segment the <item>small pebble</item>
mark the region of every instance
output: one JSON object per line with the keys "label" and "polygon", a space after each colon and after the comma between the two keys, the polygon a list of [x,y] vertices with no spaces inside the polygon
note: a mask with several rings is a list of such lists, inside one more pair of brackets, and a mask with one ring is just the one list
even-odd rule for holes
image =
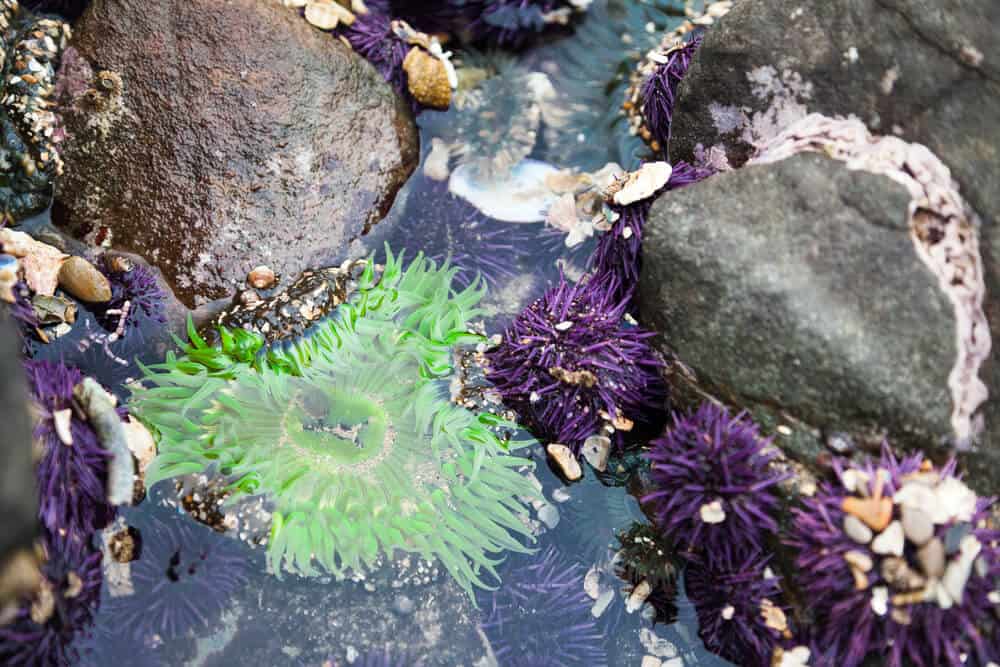
{"label": "small pebble", "polygon": [[726,514],[723,508],[720,500],[716,500],[702,505],[699,511],[699,515],[703,522],[710,524],[717,524],[722,522],[726,519]]}
{"label": "small pebble", "polygon": [[626,609],[627,613],[633,613],[642,607],[646,600],[652,592],[652,587],[648,580],[643,579],[632,591],[626,602]]}
{"label": "small pebble", "polygon": [[560,520],[560,516],[558,511],[554,505],[546,503],[537,513],[539,519],[550,529],[554,529],[558,524]]}
{"label": "small pebble", "polygon": [[72,411],[69,407],[65,409],[56,411],[52,413],[55,431],[60,441],[65,445],[69,446],[73,444],[73,438],[71,430]]}
{"label": "small pebble", "polygon": [[58,283],[67,293],[80,300],[92,303],[107,303],[111,298],[112,294],[110,284],[105,276],[84,258],[75,256],[67,259],[62,265],[58,274]]}
{"label": "small pebble", "polygon": [[934,535],[934,525],[930,517],[926,513],[919,509],[904,505],[901,510],[901,518],[903,530],[907,538],[917,545],[920,546],[928,542]]}
{"label": "small pebble", "polygon": [[904,547],[905,540],[902,526],[899,521],[893,521],[888,527],[873,540],[871,547],[874,552],[881,555],[889,555],[902,556]]}
{"label": "small pebble", "polygon": [[276,282],[276,275],[272,269],[264,265],[259,265],[251,270],[248,275],[247,282],[250,286],[256,289],[268,289],[274,286]]}
{"label": "small pebble", "polygon": [[547,445],[546,450],[550,459],[555,465],[560,474],[568,481],[576,481],[582,478],[582,468],[570,448],[564,445],[556,443]]}
{"label": "small pebble", "polygon": [[860,544],[868,544],[872,539],[874,535],[872,530],[859,519],[854,516],[847,514],[844,519],[844,532],[854,541]]}
{"label": "small pebble", "polygon": [[885,616],[888,611],[889,596],[887,587],[880,586],[873,589],[870,603],[873,610],[878,616]]}
{"label": "small pebble", "polygon": [[595,435],[587,438],[584,443],[581,450],[584,457],[591,466],[596,470],[602,472],[606,470],[608,461],[610,454],[611,441],[607,436]]}
{"label": "small pebble", "polygon": [[858,550],[850,550],[844,554],[843,558],[849,565],[861,571],[866,573],[872,570],[874,566],[874,564],[870,556],[863,552]]}

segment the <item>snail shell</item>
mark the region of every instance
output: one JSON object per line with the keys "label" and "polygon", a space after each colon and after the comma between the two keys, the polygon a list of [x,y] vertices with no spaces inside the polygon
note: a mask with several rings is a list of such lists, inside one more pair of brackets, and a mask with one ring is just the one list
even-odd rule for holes
{"label": "snail shell", "polygon": [[414,46],[408,53],[403,62],[403,68],[407,75],[407,86],[409,91],[418,102],[425,106],[443,110],[448,108],[451,100],[452,90],[444,62],[418,46]]}

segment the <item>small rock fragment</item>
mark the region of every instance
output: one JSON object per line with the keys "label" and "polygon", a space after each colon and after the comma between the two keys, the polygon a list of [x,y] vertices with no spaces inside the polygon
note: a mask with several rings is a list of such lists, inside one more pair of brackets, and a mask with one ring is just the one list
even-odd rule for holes
{"label": "small rock fragment", "polygon": [[74,256],[68,258],[62,264],[58,274],[58,283],[67,293],[80,300],[92,303],[105,303],[109,301],[112,295],[110,283],[107,278],[88,261],[81,257]]}
{"label": "small rock fragment", "polygon": [[264,265],[260,265],[253,268],[248,275],[247,281],[250,286],[256,289],[269,289],[275,285],[276,281],[276,276],[274,272],[270,267]]}
{"label": "small rock fragment", "polygon": [[626,601],[626,609],[627,613],[633,613],[641,608],[652,591],[652,585],[644,578],[640,583],[636,585],[629,596]]}
{"label": "small rock fragment", "polygon": [[538,518],[550,529],[554,529],[558,524],[560,520],[560,516],[558,511],[554,505],[546,503],[537,511]]}
{"label": "small rock fragment", "polygon": [[702,521],[709,524],[717,524],[722,522],[726,519],[726,514],[719,499],[700,506],[699,514]]}
{"label": "small rock fragment", "polygon": [[859,498],[852,496],[846,496],[842,503],[843,511],[858,518],[875,531],[880,532],[886,528],[891,520],[893,509],[892,499],[879,497],[867,498]]}
{"label": "small rock fragment", "polygon": [[60,441],[65,445],[69,446],[73,444],[73,438],[71,430],[72,413],[72,409],[68,408],[53,412],[53,421],[56,433]]}
{"label": "small rock fragment", "polygon": [[855,568],[862,572],[866,573],[872,570],[874,566],[874,564],[870,556],[863,552],[858,550],[850,550],[844,554],[843,558],[850,566]]}
{"label": "small rock fragment", "polygon": [[546,450],[550,459],[555,465],[562,476],[568,481],[576,481],[582,478],[582,468],[570,448],[565,445],[555,443],[547,445]]}
{"label": "small rock fragment", "polygon": [[925,545],[934,535],[934,525],[930,517],[922,510],[904,504],[901,510],[901,518],[903,530],[906,537],[918,546]]}
{"label": "small rock fragment", "polygon": [[608,588],[600,594],[592,607],[591,613],[594,618],[600,618],[610,605],[614,598],[614,589]]}
{"label": "small rock fragment", "polygon": [[607,436],[595,435],[587,438],[582,447],[582,454],[589,464],[596,470],[602,472],[606,470],[608,461],[610,454],[611,441]]}
{"label": "small rock fragment", "polygon": [[859,519],[853,515],[847,514],[844,519],[844,532],[854,541],[860,544],[868,544],[874,536],[873,531]]}
{"label": "small rock fragment", "polygon": [[881,555],[889,555],[902,556],[904,547],[905,540],[902,526],[899,521],[892,521],[887,528],[874,539],[871,545],[874,552]]}

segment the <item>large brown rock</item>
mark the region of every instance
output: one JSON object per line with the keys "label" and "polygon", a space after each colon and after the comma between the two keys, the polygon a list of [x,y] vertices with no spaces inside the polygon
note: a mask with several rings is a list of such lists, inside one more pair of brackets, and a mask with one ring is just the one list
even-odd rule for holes
{"label": "large brown rock", "polygon": [[52,217],[76,236],[99,243],[110,230],[114,247],[140,254],[161,269],[181,300],[190,306],[228,295],[254,265],[267,264],[280,274],[294,275],[304,268],[331,260],[381,218],[418,160],[417,134],[409,111],[369,64],[333,37],[314,29],[292,10],[262,0],[96,0],[77,25],[71,50],[64,59],[59,95],[67,137],[62,147],[67,171],[58,188]]}

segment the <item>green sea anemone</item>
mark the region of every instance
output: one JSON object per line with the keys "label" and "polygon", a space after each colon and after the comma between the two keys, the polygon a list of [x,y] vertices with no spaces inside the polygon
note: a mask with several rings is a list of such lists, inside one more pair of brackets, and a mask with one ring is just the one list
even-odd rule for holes
{"label": "green sea anemone", "polygon": [[169,353],[165,362],[145,370],[144,385],[133,390],[132,410],[159,435],[159,453],[147,472],[147,482],[212,469],[232,480],[233,495],[263,495],[274,508],[268,548],[268,569],[310,575],[325,571],[337,576],[374,565],[379,554],[399,549],[439,559],[464,588],[489,587],[484,575],[497,579],[495,555],[504,550],[524,552],[528,531],[522,499],[538,495],[520,469],[532,463],[511,453],[531,442],[506,442],[503,435],[517,427],[491,414],[471,412],[449,401],[448,386],[454,345],[481,340],[467,329],[483,291],[477,283],[458,293],[450,287],[456,269],[438,265],[421,254],[403,271],[401,258],[391,255],[378,281],[371,261],[359,281],[358,293],[305,337],[285,347],[264,348],[261,336],[245,331],[220,331],[220,345],[211,348],[189,325],[190,344],[183,344],[181,357]]}

